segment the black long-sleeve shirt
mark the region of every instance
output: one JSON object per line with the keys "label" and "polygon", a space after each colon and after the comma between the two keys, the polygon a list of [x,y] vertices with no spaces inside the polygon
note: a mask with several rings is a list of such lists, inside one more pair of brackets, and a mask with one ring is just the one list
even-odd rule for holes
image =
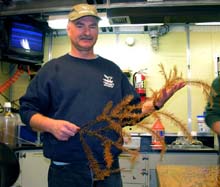
{"label": "black long-sleeve shirt", "polygon": [[[31,82],[24,96],[20,98],[20,114],[23,122],[28,125],[31,118],[34,114],[39,113],[52,118],[66,120],[71,122],[81,127],[94,119],[101,114],[106,104],[110,101],[115,105],[121,101],[126,95],[134,95],[134,99],[139,103],[139,97],[127,78],[117,65],[110,61],[99,56],[95,59],[88,60],[76,58],[67,54],[59,58],[54,59],[45,64]],[[87,159],[86,158],[78,134],[72,137],[67,141],[58,141],[52,134],[44,133],[43,142],[44,155],[52,160],[66,162],[75,162]],[[103,147],[101,146],[102,142],[95,138],[87,136],[87,142],[92,148],[95,157],[101,162],[103,161]],[[109,131],[104,133],[113,140],[118,139],[118,134],[112,131]],[[121,151],[113,147],[113,153],[116,157]]]}

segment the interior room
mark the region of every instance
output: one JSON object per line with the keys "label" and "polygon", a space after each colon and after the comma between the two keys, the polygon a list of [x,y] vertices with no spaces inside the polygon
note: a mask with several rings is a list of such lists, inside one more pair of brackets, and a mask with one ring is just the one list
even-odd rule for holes
{"label": "interior room", "polygon": [[[1,169],[0,187],[48,187],[47,177],[50,160],[43,155],[43,133],[31,130],[30,125],[23,122],[19,114],[20,106],[19,100],[26,92],[29,85],[48,62],[61,56],[68,54],[71,48],[71,42],[67,32],[68,16],[72,6],[83,3],[95,6],[101,19],[98,24],[98,38],[94,49],[94,53],[115,63],[127,77],[130,83],[137,91],[136,82],[136,76],[140,73],[143,84],[144,99],[153,97],[155,93],[165,86],[170,75],[179,76],[185,81],[186,85],[175,93],[158,111],[158,115],[163,114],[160,119],[163,130],[162,139],[165,143],[156,148],[152,144],[155,134],[152,134],[153,128],[157,121],[151,115],[143,117],[141,125],[131,125],[123,127],[124,145],[125,149],[139,152],[138,157],[132,162],[133,154],[124,150],[119,157],[123,187],[147,187],[210,186],[217,187],[220,183],[219,178],[219,135],[205,123],[206,106],[210,98],[206,91],[207,86],[210,92],[213,79],[219,76],[220,66],[220,2],[216,0],[123,0],[79,0],[71,1],[49,0],[45,1],[29,0],[0,0],[0,119],[0,142],[0,166],[7,161],[1,159],[3,148],[9,149],[7,154],[15,155],[16,165],[20,169],[8,186],[5,171]],[[6,132],[3,126],[5,103],[10,103],[10,109],[16,119],[16,124],[11,132]],[[185,141],[187,133],[182,129],[186,130],[196,144],[185,144],[179,140]],[[16,37],[22,38],[22,43],[16,44]],[[37,41],[36,44],[29,43],[28,39]],[[6,140],[14,142],[5,142],[4,135],[10,137]],[[85,75],[81,74],[81,80]],[[205,175],[201,171],[207,171]],[[21,28],[21,32],[16,30]]]}

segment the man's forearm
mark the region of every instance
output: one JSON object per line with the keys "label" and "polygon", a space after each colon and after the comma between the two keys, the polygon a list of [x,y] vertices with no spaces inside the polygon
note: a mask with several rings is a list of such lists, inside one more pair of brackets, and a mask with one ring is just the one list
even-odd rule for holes
{"label": "man's forearm", "polygon": [[212,128],[213,131],[219,135],[220,135],[220,121],[216,121],[218,122],[213,123]]}
{"label": "man's forearm", "polygon": [[45,132],[50,132],[51,130],[51,125],[53,121],[53,119],[46,117],[40,114],[35,114],[31,117],[30,124],[31,128],[36,131]]}

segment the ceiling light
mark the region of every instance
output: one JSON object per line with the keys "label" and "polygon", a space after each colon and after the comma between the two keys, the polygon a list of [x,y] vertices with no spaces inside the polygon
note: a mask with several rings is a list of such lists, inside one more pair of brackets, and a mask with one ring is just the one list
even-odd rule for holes
{"label": "ceiling light", "polygon": [[216,25],[220,25],[220,22],[203,22],[199,23],[195,23],[195,25],[208,25],[206,26],[211,25],[209,26],[214,25],[212,26]]}
{"label": "ceiling light", "polygon": [[[47,21],[50,28],[55,29],[66,29],[68,21],[68,20],[67,16],[61,15],[56,16],[52,15],[53,16],[49,16],[49,17],[48,21]],[[99,27],[110,27],[110,25],[109,21],[107,17],[102,15],[98,15],[102,18],[101,19],[99,22]]]}
{"label": "ceiling light", "polygon": [[68,19],[60,19],[56,20],[48,20],[48,24],[50,28],[55,29],[65,29],[67,25]]}
{"label": "ceiling light", "polygon": [[[50,18],[47,21],[50,28],[55,29],[66,29],[68,21],[68,20],[67,16],[61,15],[59,15],[55,16],[53,15],[48,17]],[[164,24],[162,23],[155,23],[139,24],[112,24],[111,26],[109,19],[104,14],[100,14],[101,19],[98,26],[101,27],[121,27],[126,26],[124,27],[131,26],[159,26]]]}
{"label": "ceiling light", "polygon": [[67,16],[60,15],[58,16],[49,16],[49,17],[48,21],[47,21],[50,28],[55,29],[66,29],[68,21],[68,20]]}
{"label": "ceiling light", "polygon": [[99,21],[99,25],[97,26],[102,27],[110,27],[111,26],[108,18],[106,17],[101,17],[101,20]]}
{"label": "ceiling light", "polygon": [[[50,28],[55,29],[66,29],[68,21],[67,17],[66,19],[64,18],[60,18],[58,19],[50,19],[47,21]],[[102,27],[110,27],[110,24],[107,18],[103,18],[99,21],[99,25],[97,26]]]}

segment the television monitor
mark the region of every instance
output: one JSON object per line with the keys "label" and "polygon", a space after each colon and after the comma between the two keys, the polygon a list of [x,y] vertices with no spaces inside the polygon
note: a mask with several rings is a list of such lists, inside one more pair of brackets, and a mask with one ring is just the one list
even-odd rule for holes
{"label": "television monitor", "polygon": [[5,51],[3,52],[3,56],[5,57],[7,61],[11,61],[15,63],[26,64],[40,64],[43,62],[44,52],[44,39],[45,35],[44,31],[40,27],[33,23],[25,21],[21,22],[23,21],[11,20],[13,21],[10,21],[7,27],[7,43]]}

